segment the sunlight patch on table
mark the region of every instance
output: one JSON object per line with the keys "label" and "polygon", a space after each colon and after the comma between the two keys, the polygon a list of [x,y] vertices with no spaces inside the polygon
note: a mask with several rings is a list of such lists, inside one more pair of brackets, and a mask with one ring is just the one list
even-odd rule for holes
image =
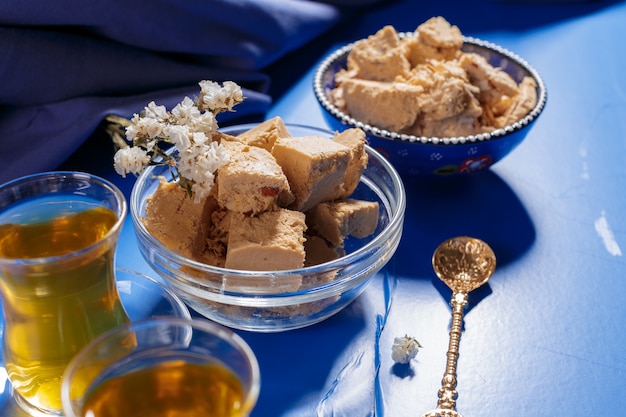
{"label": "sunlight patch on table", "polygon": [[605,212],[602,210],[601,216],[594,222],[595,229],[598,234],[601,238],[603,242],[605,247],[610,254],[614,256],[621,256],[622,254],[620,247],[615,238],[614,234],[611,229],[608,223]]}

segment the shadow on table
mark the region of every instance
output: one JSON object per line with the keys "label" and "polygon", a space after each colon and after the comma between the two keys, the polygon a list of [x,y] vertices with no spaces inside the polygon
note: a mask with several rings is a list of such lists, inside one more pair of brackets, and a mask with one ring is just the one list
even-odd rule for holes
{"label": "shadow on table", "polygon": [[413,30],[421,23],[431,17],[440,15],[446,18],[449,22],[458,26],[465,35],[474,32],[507,31],[525,31],[557,22],[561,22],[597,12],[611,6],[622,2],[624,0],[601,0],[595,1],[567,0],[478,0],[468,3],[462,0],[442,0],[435,2],[420,2],[419,7],[415,7],[414,0],[388,1],[386,6],[368,15],[366,19],[360,19],[356,29],[352,27],[352,33],[363,30],[362,37],[371,34],[371,28],[377,24],[381,27],[385,24],[391,24],[399,30]]}
{"label": "shadow on table", "polygon": [[[407,205],[404,230],[401,243],[396,255],[396,266],[398,275],[420,279],[432,279],[434,284],[444,296],[449,297],[450,291],[436,277],[433,271],[431,261],[432,254],[438,245],[448,238],[465,235],[481,239],[491,246],[496,256],[499,267],[515,261],[528,251],[535,239],[536,233],[533,223],[522,203],[514,192],[497,174],[489,170],[465,177],[428,180],[422,179],[404,179],[407,193]],[[471,299],[482,299],[490,291],[489,286],[485,285],[475,291]]]}
{"label": "shadow on table", "polygon": [[258,416],[281,416],[287,411],[295,409],[296,405],[303,404],[312,397],[318,398],[326,386],[329,375],[336,360],[353,340],[366,326],[364,309],[361,298],[357,299],[339,313],[327,319],[322,323],[295,330],[270,334],[247,332],[239,332],[256,354],[261,372],[261,391],[257,405],[251,414],[256,417],[255,410],[263,412]]}

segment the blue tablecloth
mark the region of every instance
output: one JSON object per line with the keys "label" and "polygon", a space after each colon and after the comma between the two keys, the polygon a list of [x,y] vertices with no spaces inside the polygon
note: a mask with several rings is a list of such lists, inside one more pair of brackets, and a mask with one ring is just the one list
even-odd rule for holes
{"label": "blue tablecloth", "polygon": [[[270,97],[264,117],[282,116],[287,122],[327,127],[324,117],[312,94],[313,67],[336,47],[375,32],[386,23],[402,31],[411,30],[431,16],[442,15],[468,35],[494,42],[522,56],[541,73],[548,88],[548,105],[524,142],[510,155],[485,172],[452,181],[405,180],[408,202],[403,240],[395,256],[356,302],[327,321],[304,329],[276,334],[239,332],[254,350],[261,366],[262,390],[252,417],[339,416],[415,417],[435,407],[445,363],[450,320],[449,291],[436,279],[429,264],[433,249],[447,237],[468,234],[489,242],[498,257],[498,269],[489,284],[472,293],[466,313],[458,367],[458,411],[465,416],[584,416],[591,415],[622,416],[626,407],[626,330],[620,321],[626,316],[626,191],[626,47],[626,4],[622,2],[528,2],[480,0],[471,4],[453,0],[424,3],[404,0],[371,7],[322,33],[315,41],[297,48],[258,71],[275,83],[263,93]],[[106,154],[109,144],[96,134],[63,167],[92,170],[114,180],[129,194],[133,179],[117,179],[107,160],[85,157],[94,153]],[[126,222],[117,261],[120,266],[151,273],[137,249],[131,223]],[[424,346],[409,367],[393,365],[390,354],[393,338],[407,334],[416,337]]]}

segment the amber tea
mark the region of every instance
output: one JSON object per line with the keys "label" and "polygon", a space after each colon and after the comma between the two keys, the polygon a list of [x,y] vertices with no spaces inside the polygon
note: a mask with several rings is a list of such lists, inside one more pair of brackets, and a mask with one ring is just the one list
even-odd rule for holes
{"label": "amber tea", "polygon": [[[2,352],[7,373],[20,402],[25,408],[34,407],[44,412],[57,413],[62,409],[60,391],[62,375],[71,358],[92,339],[103,332],[129,321],[118,295],[114,276],[114,257],[120,223],[120,213],[89,198],[66,194],[28,198],[9,208],[0,207],[0,291],[4,316],[4,330]],[[81,187],[94,186],[83,181]]]}
{"label": "amber tea", "polygon": [[174,417],[201,416],[210,417],[243,417],[244,390],[237,376],[223,365],[215,363],[201,364],[178,359],[162,362],[107,379],[86,395],[85,403],[82,412],[82,417],[129,417],[133,416]]}
{"label": "amber tea", "polygon": [[166,417],[200,416],[213,417],[247,417],[256,403],[260,386],[260,372],[254,353],[240,336],[228,329],[207,320],[170,317],[161,316],[133,322],[99,336],[72,359],[64,374],[62,388],[63,408],[67,417],[131,417],[135,416]]}

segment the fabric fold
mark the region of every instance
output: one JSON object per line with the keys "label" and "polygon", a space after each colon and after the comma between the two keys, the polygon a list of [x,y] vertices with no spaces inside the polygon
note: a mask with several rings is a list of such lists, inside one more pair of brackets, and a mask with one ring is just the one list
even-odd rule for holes
{"label": "fabric fold", "polygon": [[[151,100],[170,109],[186,96],[193,97],[198,94],[199,86],[195,85],[183,88],[157,91],[139,95],[123,97],[84,97],[40,105],[4,109],[0,115],[0,184],[19,177],[41,171],[53,170],[78,148],[94,131],[106,116],[112,114],[128,118],[142,110]],[[236,107],[236,112],[220,114],[220,125],[226,125],[229,120],[251,116],[262,117],[269,107],[271,100],[266,94],[244,89],[245,101]]]}
{"label": "fabric fold", "polygon": [[54,169],[89,137],[107,114],[116,113],[127,118],[150,102],[179,101],[186,95],[195,94],[199,80],[235,81],[245,89],[249,98],[237,108],[237,117],[264,113],[272,102],[268,94],[271,78],[262,70],[290,52],[302,47],[340,22],[346,9],[345,0],[338,6],[325,2],[297,0],[189,0],[182,2],[175,0],[94,0],[87,3],[76,0],[60,0],[52,2],[25,1],[0,3],[0,77],[3,81],[0,98],[0,182],[38,171]]}

